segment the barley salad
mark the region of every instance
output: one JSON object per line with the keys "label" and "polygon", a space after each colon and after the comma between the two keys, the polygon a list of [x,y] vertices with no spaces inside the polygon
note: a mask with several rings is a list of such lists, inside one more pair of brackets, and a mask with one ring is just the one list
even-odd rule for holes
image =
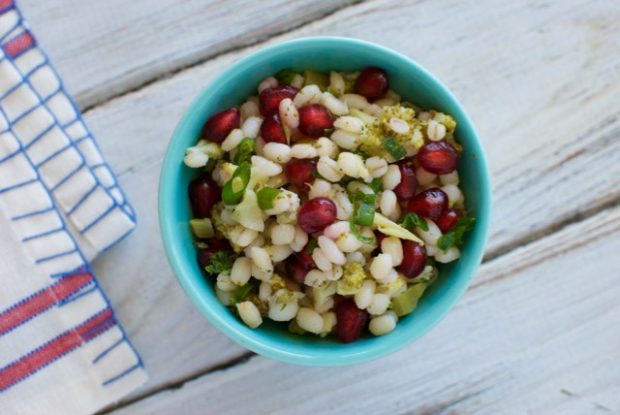
{"label": "barley salad", "polygon": [[228,108],[208,118],[198,143],[186,150],[184,163],[200,173],[189,185],[189,198],[194,218],[190,220],[200,266],[213,284],[218,299],[236,313],[247,326],[257,329],[265,319],[284,323],[292,333],[335,336],[344,343],[354,342],[367,332],[379,337],[395,329],[398,319],[412,312],[427,288],[439,276],[437,265],[458,260],[464,236],[475,222],[466,212],[457,169],[462,148],[455,138],[456,121],[448,114],[416,107],[389,88],[388,74],[381,68],[368,67],[358,72],[329,72],[283,70],[259,83],[256,93],[238,107]]}

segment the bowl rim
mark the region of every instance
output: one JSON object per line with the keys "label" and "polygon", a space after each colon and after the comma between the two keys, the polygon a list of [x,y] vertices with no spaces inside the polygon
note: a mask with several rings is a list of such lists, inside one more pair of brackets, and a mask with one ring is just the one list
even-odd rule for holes
{"label": "bowl rim", "polygon": [[[263,356],[289,363],[311,366],[334,367],[362,363],[388,355],[404,347],[428,332],[440,322],[455,305],[466,290],[482,259],[488,237],[492,203],[490,177],[486,155],[472,121],[463,106],[449,89],[434,75],[412,59],[398,52],[377,44],[357,39],[331,36],[316,36],[299,38],[270,45],[260,49],[228,65],[220,74],[201,90],[184,112],[170,139],[160,173],[158,201],[159,224],[165,252],[176,279],[185,293],[203,316],[220,331],[237,343]],[[338,354],[328,354],[323,350],[317,350],[317,354],[300,354],[285,350],[266,343],[258,339],[248,331],[242,332],[230,323],[230,319],[235,318],[230,312],[227,316],[212,307],[209,300],[200,295],[197,283],[189,274],[185,268],[179,248],[172,243],[172,235],[176,230],[175,226],[165,213],[173,209],[174,198],[166,197],[174,191],[174,186],[168,178],[178,166],[179,160],[172,157],[171,151],[182,131],[186,129],[190,121],[192,109],[208,98],[212,86],[224,80],[231,70],[244,71],[252,68],[254,60],[297,47],[301,48],[314,42],[324,42],[327,48],[331,44],[346,44],[357,47],[369,48],[381,55],[400,61],[431,81],[434,89],[438,89],[461,113],[460,124],[465,123],[471,129],[472,143],[468,143],[468,147],[476,154],[476,162],[480,175],[478,184],[481,190],[476,227],[480,227],[474,259],[469,262],[470,266],[461,272],[468,275],[459,279],[457,288],[451,291],[450,297],[442,297],[443,306],[434,315],[430,322],[421,329],[400,335],[398,341],[387,342],[375,347],[369,347],[360,352],[348,352],[344,349]]]}

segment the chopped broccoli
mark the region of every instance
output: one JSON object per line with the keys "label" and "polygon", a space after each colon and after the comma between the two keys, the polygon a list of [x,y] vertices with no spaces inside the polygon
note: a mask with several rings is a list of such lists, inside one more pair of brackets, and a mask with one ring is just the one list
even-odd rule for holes
{"label": "chopped broccoli", "polygon": [[314,301],[315,306],[320,306],[324,304],[331,296],[335,294],[337,289],[337,285],[335,281],[327,281],[317,287],[313,287],[312,290]]}
{"label": "chopped broccoli", "polygon": [[351,263],[347,263],[343,268],[343,276],[337,283],[337,293],[341,295],[353,295],[360,289],[363,282],[367,277],[367,275],[362,265],[356,261]]}

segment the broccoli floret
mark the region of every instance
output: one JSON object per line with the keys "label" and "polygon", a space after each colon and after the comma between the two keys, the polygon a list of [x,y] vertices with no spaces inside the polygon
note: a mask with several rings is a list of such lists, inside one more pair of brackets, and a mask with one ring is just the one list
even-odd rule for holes
{"label": "broccoli floret", "polygon": [[353,295],[360,289],[363,282],[367,277],[367,275],[362,265],[357,262],[351,262],[343,266],[343,275],[337,283],[337,293],[341,295]]}
{"label": "broccoli floret", "polygon": [[220,201],[212,207],[211,216],[211,220],[214,226],[216,231],[220,236],[230,240],[229,235],[233,228],[235,228],[235,225],[231,225],[224,223],[221,216],[222,212],[225,207],[224,203]]}

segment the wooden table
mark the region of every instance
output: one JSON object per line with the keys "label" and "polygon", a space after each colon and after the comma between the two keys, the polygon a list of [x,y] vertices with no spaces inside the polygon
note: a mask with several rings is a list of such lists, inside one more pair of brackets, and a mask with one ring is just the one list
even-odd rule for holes
{"label": "wooden table", "polygon": [[[98,274],[121,320],[144,359],[151,381],[109,411],[115,414],[261,414],[265,413],[382,414],[522,413],[585,414],[620,413],[620,1],[400,1],[394,0],[286,2],[175,0],[98,1],[22,0],[21,4],[44,48],[49,52],[81,107],[138,213],[140,226],[130,238],[95,262]],[[441,78],[461,100],[476,124],[490,160],[493,175],[494,217],[485,259],[468,292],[446,319],[422,340],[387,358],[355,367],[328,369],[295,367],[256,356],[226,338],[201,317],[179,288],[164,257],[157,222],[157,182],[163,154],[176,122],[198,91],[233,61],[273,42],[309,35],[342,35],[380,43],[410,56]]]}

